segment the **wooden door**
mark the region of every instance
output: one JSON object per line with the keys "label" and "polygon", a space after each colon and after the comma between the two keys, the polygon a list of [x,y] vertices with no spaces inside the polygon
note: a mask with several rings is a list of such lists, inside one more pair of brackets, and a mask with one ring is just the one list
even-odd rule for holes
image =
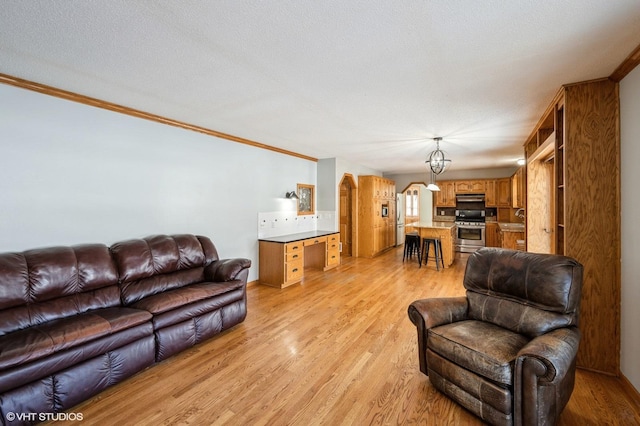
{"label": "wooden door", "polygon": [[[553,242],[554,238],[553,208],[555,204],[553,201],[554,196],[553,161],[553,157],[548,153],[543,152],[540,157],[534,159],[530,159],[527,169],[528,203],[528,210],[526,214],[527,226],[527,250],[531,252],[544,253],[554,253],[555,251]],[[552,145],[549,149],[553,149]]]}
{"label": "wooden door", "polygon": [[340,211],[340,235],[342,246],[342,256],[352,256],[352,242],[353,234],[352,236],[353,224],[352,218],[353,206],[353,194],[352,187],[348,179],[344,179],[340,187],[340,203],[339,207]]}

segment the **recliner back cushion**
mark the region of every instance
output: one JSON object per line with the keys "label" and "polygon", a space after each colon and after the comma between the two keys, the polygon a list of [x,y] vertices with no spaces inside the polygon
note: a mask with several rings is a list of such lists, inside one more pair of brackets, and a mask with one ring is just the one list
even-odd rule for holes
{"label": "recliner back cushion", "polygon": [[129,305],[143,298],[169,290],[198,282],[204,281],[204,267],[217,260],[218,255],[214,245],[207,237],[188,235],[159,235],[141,239],[129,240],[117,243],[110,247],[119,272],[123,304]]}
{"label": "recliner back cushion", "polygon": [[49,321],[74,315],[94,309],[118,306],[120,301],[117,272],[107,246],[98,244],[70,247],[55,247],[29,250],[22,253],[8,253],[0,254],[0,336]]}
{"label": "recliner back cushion", "polygon": [[568,257],[492,248],[484,248],[477,251],[469,257],[465,273],[464,282],[469,302],[469,314],[471,318],[491,322],[514,331],[532,336],[536,336],[557,328],[572,325],[577,325],[583,269],[581,264]]}

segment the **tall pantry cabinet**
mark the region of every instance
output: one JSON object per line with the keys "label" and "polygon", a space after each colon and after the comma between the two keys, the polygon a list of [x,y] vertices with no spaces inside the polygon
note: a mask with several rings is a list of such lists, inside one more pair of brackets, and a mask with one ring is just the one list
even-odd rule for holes
{"label": "tall pantry cabinet", "polygon": [[[536,151],[550,152],[553,164],[553,174],[549,192],[552,223],[550,227],[552,252],[576,258],[584,267],[579,324],[582,335],[577,361],[579,367],[615,375],[619,374],[620,328],[620,169],[619,101],[618,84],[608,79],[603,79],[563,86],[525,145],[526,158],[536,158]],[[534,226],[528,226],[528,232],[538,232]],[[531,190],[536,187],[536,182],[532,182]]]}
{"label": "tall pantry cabinet", "polygon": [[372,258],[395,245],[396,221],[396,193],[394,181],[377,176],[367,176],[358,176],[358,256]]}

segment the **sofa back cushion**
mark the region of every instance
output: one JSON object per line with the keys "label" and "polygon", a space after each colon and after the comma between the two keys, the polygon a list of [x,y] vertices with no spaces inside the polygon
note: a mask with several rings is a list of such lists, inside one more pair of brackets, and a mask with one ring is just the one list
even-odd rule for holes
{"label": "sofa back cushion", "polygon": [[0,254],[0,336],[49,321],[74,315],[94,309],[116,306],[120,304],[117,272],[107,246],[98,244],[70,247],[55,247],[29,250],[21,253],[8,253]]}
{"label": "sofa back cushion", "polygon": [[464,282],[469,302],[469,314],[471,318],[490,322],[513,331],[531,336],[537,336],[557,328],[578,324],[578,318],[581,293],[583,268],[581,264],[569,257],[547,254],[532,253],[494,248],[484,248],[477,251],[469,257],[465,273]]}
{"label": "sofa back cushion", "polygon": [[164,235],[159,235],[138,239],[129,240],[113,244],[110,249],[119,272],[122,301],[124,305],[129,305],[143,298],[169,290],[198,282],[204,281],[204,268],[218,259],[218,254],[211,240],[206,237],[185,234],[172,236]]}

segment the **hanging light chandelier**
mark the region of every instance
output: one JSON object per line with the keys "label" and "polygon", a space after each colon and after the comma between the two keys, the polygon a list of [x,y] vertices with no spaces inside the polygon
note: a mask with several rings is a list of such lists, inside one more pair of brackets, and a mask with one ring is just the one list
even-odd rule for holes
{"label": "hanging light chandelier", "polygon": [[432,172],[438,175],[444,172],[447,168],[451,162],[451,160],[445,158],[445,153],[440,149],[439,144],[442,139],[441,137],[437,137],[432,139],[436,142],[436,150],[431,152],[427,161]]}

